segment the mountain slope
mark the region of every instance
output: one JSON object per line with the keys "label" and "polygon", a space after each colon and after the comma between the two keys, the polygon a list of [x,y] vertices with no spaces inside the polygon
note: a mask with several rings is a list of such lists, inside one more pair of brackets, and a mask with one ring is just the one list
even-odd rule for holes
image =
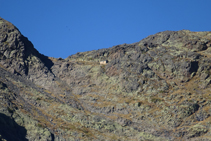
{"label": "mountain slope", "polygon": [[[78,53],[65,59],[48,57],[41,54],[35,49],[30,41],[20,33],[18,29],[10,23],[0,18],[0,97],[0,126],[7,130],[0,129],[0,138],[10,140],[109,140],[211,140],[210,136],[211,92],[210,82],[211,82],[210,70],[211,54],[211,32],[193,32],[185,30],[179,31],[164,31],[148,37],[134,44],[124,44],[115,46],[110,48]],[[109,60],[106,65],[99,63],[104,60]],[[11,134],[11,129],[14,129],[15,134]]]}

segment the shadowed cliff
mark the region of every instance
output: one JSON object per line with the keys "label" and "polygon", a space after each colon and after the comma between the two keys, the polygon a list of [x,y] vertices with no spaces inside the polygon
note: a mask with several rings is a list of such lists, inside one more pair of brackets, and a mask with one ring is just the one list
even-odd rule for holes
{"label": "shadowed cliff", "polygon": [[26,138],[26,129],[24,127],[20,126],[10,117],[0,113],[0,133],[2,141],[4,139],[5,139],[9,141],[29,141]]}

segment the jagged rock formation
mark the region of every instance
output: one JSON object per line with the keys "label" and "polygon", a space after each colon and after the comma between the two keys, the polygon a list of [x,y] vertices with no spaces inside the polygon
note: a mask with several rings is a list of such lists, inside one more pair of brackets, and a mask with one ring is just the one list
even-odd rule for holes
{"label": "jagged rock formation", "polygon": [[[65,140],[211,140],[211,85],[211,74],[210,70],[211,56],[211,32],[193,32],[185,30],[179,31],[167,31],[158,33],[150,36],[134,44],[124,44],[115,46],[110,48],[80,53],[70,56],[66,59],[47,57],[41,54],[35,49],[30,41],[20,33],[18,29],[10,23],[0,18],[0,107],[0,140]],[[108,60],[107,65],[100,65],[99,61]]]}

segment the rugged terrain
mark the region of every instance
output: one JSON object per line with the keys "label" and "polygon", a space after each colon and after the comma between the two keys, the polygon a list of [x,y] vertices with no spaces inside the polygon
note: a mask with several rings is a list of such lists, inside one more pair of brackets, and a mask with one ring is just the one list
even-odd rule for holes
{"label": "rugged terrain", "polygon": [[[13,140],[17,141],[52,140],[58,141],[81,140],[154,140],[211,140],[211,70],[211,32],[192,32],[187,30],[175,31],[164,31],[148,37],[134,44],[125,44],[119,45],[105,49],[101,49],[87,52],[78,53],[65,59],[59,58],[48,57],[41,54],[34,48],[32,43],[25,37],[20,32],[14,25],[0,17],[0,139],[9,141]],[[108,60],[107,64],[101,66],[99,62],[104,60]]]}

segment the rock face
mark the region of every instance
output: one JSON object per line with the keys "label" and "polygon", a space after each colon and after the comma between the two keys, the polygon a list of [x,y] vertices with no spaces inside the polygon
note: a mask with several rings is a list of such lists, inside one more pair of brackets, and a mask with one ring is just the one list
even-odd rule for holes
{"label": "rock face", "polygon": [[[18,29],[10,23],[0,18],[0,128],[0,140],[53,140],[57,141],[62,140],[66,141],[71,140],[211,140],[211,84],[211,74],[210,70],[211,56],[211,32],[192,32],[187,30],[175,31],[164,31],[148,37],[134,44],[124,44],[115,46],[110,48],[78,53],[65,59],[48,57],[41,54],[35,49],[30,41],[20,33]],[[100,64],[100,61],[108,60],[107,64]]]}

